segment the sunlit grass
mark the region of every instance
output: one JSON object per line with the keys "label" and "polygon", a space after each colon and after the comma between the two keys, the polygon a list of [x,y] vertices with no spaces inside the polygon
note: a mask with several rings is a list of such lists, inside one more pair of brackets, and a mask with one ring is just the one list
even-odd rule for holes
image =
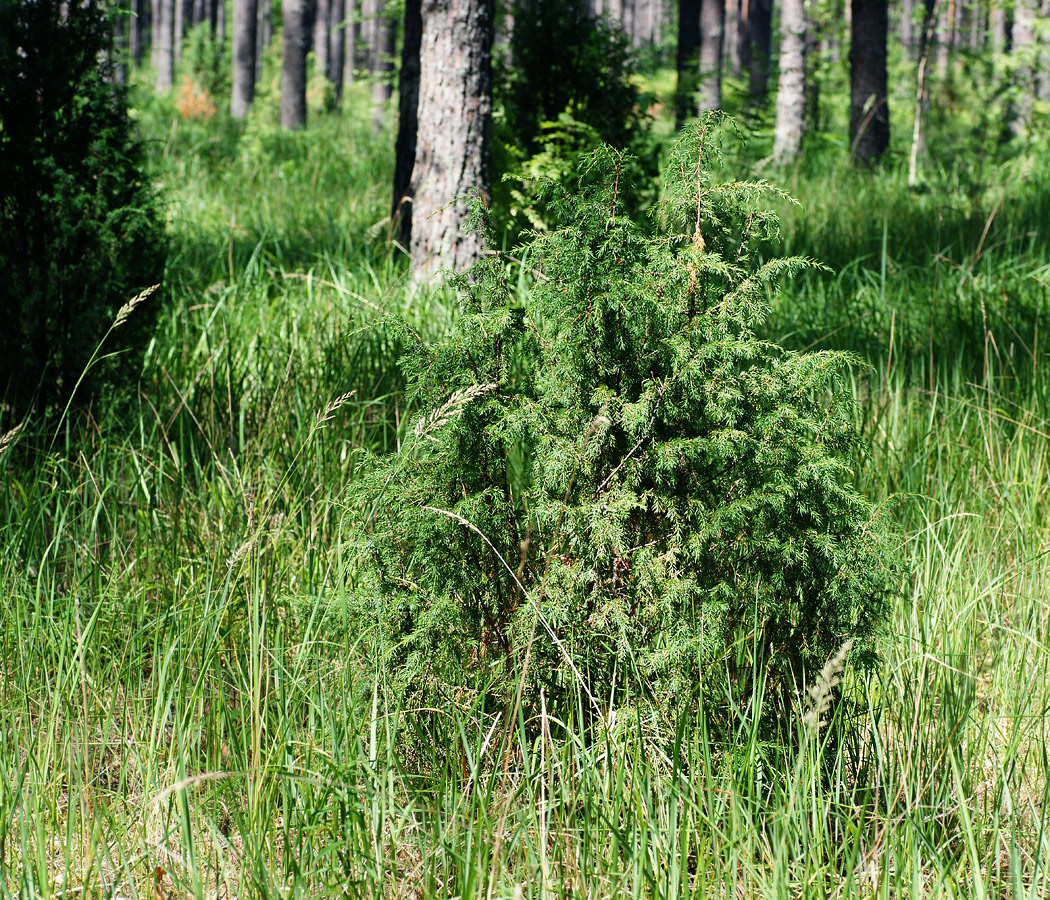
{"label": "sunlit grass", "polygon": [[[1048,894],[1046,711],[1050,705],[1050,407],[1041,379],[1046,353],[1005,314],[946,318],[932,341],[903,323],[912,303],[956,310],[1002,290],[1039,310],[1046,301],[1040,201],[996,214],[1004,230],[978,250],[970,224],[955,224],[940,245],[921,229],[946,195],[918,198],[863,183],[796,176],[804,210],[787,231],[791,250],[833,261],[838,273],[779,296],[774,328],[800,342],[860,349],[874,369],[855,373],[858,424],[872,445],[858,478],[898,518],[913,576],[893,618],[876,678],[850,682],[834,721],[817,733],[801,731],[796,751],[762,742],[753,710],[740,710],[736,743],[712,745],[699,710],[675,744],[656,752],[630,728],[590,741],[576,722],[504,720],[488,731],[469,707],[453,713],[459,740],[420,759],[404,759],[397,733],[415,720],[379,677],[368,633],[332,641],[345,587],[340,503],[361,449],[396,450],[409,412],[384,316],[399,313],[424,333],[441,331],[455,311],[449,298],[410,293],[398,250],[387,241],[387,147],[362,116],[323,119],[303,135],[158,127],[153,159],[172,203],[170,293],[138,389],[137,414],[124,423],[75,415],[54,447],[29,427],[0,452],[0,890],[5,896],[162,897],[302,896],[403,897],[1042,897]],[[835,331],[865,313],[879,328]]]}

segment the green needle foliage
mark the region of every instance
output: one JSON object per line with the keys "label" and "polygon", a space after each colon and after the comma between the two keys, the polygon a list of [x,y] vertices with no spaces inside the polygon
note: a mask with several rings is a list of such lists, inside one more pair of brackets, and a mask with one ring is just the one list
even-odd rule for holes
{"label": "green needle foliage", "polygon": [[777,191],[766,183],[717,183],[706,165],[718,121],[714,116],[676,146],[668,166],[663,215],[671,236],[653,237],[625,216],[624,155],[605,147],[585,160],[578,190],[550,189],[561,226],[531,246],[542,273],[523,306],[516,303],[496,256],[456,281],[464,313],[446,339],[431,345],[404,333],[410,349],[403,363],[420,408],[412,438],[397,456],[373,459],[372,472],[355,488],[356,614],[378,634],[382,663],[411,706],[443,711],[487,695],[491,714],[523,705],[572,713],[595,725],[630,721],[666,740],[679,716],[701,704],[729,738],[732,705],[765,696],[765,722],[786,736],[791,701],[834,652],[852,640],[852,661],[867,664],[901,572],[891,540],[872,507],[854,488],[852,465],[861,450],[837,376],[853,361],[841,353],[793,353],[755,337],[777,279],[813,264],[798,257],[759,262],[753,248],[776,235],[778,219],[759,202]]}
{"label": "green needle foliage", "polygon": [[113,83],[107,55],[112,38],[111,8],[101,0],[67,3],[56,0],[16,3],[0,2],[0,424],[20,421],[34,406],[41,419],[61,410],[73,397],[87,404],[104,382],[117,384],[134,374],[149,339],[157,304],[149,304],[119,330],[120,343],[105,347],[101,359],[94,355],[123,303],[139,291],[162,280],[166,248],[163,221],[154,191],[141,167],[142,144],[134,137],[123,88]]}

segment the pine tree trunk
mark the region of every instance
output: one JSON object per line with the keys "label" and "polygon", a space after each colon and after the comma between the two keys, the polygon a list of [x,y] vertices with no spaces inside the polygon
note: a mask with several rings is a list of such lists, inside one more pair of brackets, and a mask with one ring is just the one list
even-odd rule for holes
{"label": "pine tree trunk", "polygon": [[171,89],[174,78],[174,30],[175,8],[179,0],[158,0],[157,11],[156,35],[157,39],[156,68],[156,91],[165,92]]}
{"label": "pine tree trunk", "polygon": [[889,146],[890,126],[887,87],[888,0],[852,0],[852,14],[850,63],[851,79],[850,138],[855,160],[858,164],[867,165],[878,160]]}
{"label": "pine tree trunk", "polygon": [[346,33],[345,22],[346,18],[347,0],[331,0],[330,15],[331,19],[330,46],[330,77],[334,87],[336,101],[341,103],[344,81],[344,68]]}
{"label": "pine tree trunk", "polygon": [[699,65],[700,27],[700,0],[678,0],[679,14],[677,52],[676,56],[677,82],[675,98],[676,130],[680,130],[687,118],[693,115]]}
{"label": "pine tree trunk", "polygon": [[272,40],[272,0],[258,0],[256,35],[255,66],[255,79],[257,83],[261,77],[264,58]]}
{"label": "pine tree trunk", "polygon": [[360,0],[346,0],[346,15],[344,61],[344,86],[355,83],[361,39],[361,5]]}
{"label": "pine tree trunk", "polygon": [[1036,91],[1036,37],[1035,30],[1038,4],[1039,0],[1016,0],[1013,12],[1012,45],[1010,52],[1018,60],[1014,78],[1014,86],[1018,88],[1016,100],[1009,112],[1009,127],[1012,134],[1019,137],[1027,134],[1032,122],[1032,116]]}
{"label": "pine tree trunk", "polygon": [[392,215],[395,231],[405,249],[411,246],[412,218],[413,170],[415,163],[418,126],[418,108],[420,85],[420,51],[422,31],[421,0],[405,0],[401,65],[399,80],[399,120],[395,151],[395,164]]}
{"label": "pine tree trunk", "polygon": [[253,100],[256,80],[256,63],[258,0],[233,0],[233,56],[231,106],[231,116],[236,119],[244,118]]}
{"label": "pine tree trunk", "polygon": [[699,110],[712,110],[721,108],[721,90],[723,37],[725,18],[725,0],[701,0],[700,27],[700,68],[698,106]]}
{"label": "pine tree trunk", "polygon": [[776,116],[774,142],[774,158],[777,163],[788,163],[794,161],[800,150],[804,127],[806,70],[805,63],[806,29],[806,16],[803,0],[783,0],[781,7],[781,18],[780,71],[776,107]]}
{"label": "pine tree trunk", "polygon": [[309,41],[310,0],[283,0],[282,9],[283,46],[282,53],[281,107],[281,126],[288,129],[302,129],[306,123],[306,63]]}
{"label": "pine tree trunk", "polygon": [[1050,0],[1042,0],[1041,16],[1044,21],[1044,29],[1041,40],[1041,47],[1037,69],[1039,77],[1036,87],[1036,95],[1039,100],[1045,102],[1050,102],[1050,32],[1046,31],[1047,25],[1050,20]]}
{"label": "pine tree trunk", "polygon": [[768,88],[772,50],[772,34],[773,4],[772,0],[749,0],[750,5],[748,19],[749,45],[749,91],[753,102],[762,102],[768,93]]}
{"label": "pine tree trunk", "polygon": [[396,48],[396,32],[393,21],[386,6],[385,0],[376,0],[372,50],[372,96],[373,112],[372,123],[374,131],[378,133],[382,131],[393,92],[394,55]]}
{"label": "pine tree trunk", "polygon": [[131,0],[131,16],[128,24],[129,30],[129,57],[135,66],[141,66],[144,42],[144,17],[142,13],[143,0]]}
{"label": "pine tree trunk", "polygon": [[425,0],[422,4],[419,117],[414,175],[415,191],[411,245],[412,266],[415,279],[427,279],[440,267],[461,271],[478,259],[484,249],[481,235],[467,232],[468,207],[462,202],[449,203],[473,190],[488,195],[488,160],[492,105],[491,53],[494,13],[493,0]]}
{"label": "pine tree trunk", "polygon": [[218,43],[220,47],[225,47],[226,39],[226,3],[222,0],[215,0],[214,5],[214,28]]}
{"label": "pine tree trunk", "polygon": [[902,5],[901,16],[900,31],[902,44],[909,57],[913,55],[915,46],[914,31],[914,0],[904,0]]}
{"label": "pine tree trunk", "polygon": [[731,66],[734,77],[740,77],[744,72],[749,70],[751,50],[749,21],[751,4],[750,0],[737,0],[735,5],[734,16],[731,26],[735,31],[731,61]]}
{"label": "pine tree trunk", "polygon": [[131,30],[128,25],[129,13],[128,8],[122,5],[116,5],[111,14],[112,42],[110,50],[110,57],[112,65],[111,74],[112,82],[119,85],[127,85],[127,65],[129,57],[127,34]]}
{"label": "pine tree trunk", "polygon": [[332,20],[331,0],[316,0],[316,10],[313,23],[313,49],[317,70],[332,81],[331,60]]}

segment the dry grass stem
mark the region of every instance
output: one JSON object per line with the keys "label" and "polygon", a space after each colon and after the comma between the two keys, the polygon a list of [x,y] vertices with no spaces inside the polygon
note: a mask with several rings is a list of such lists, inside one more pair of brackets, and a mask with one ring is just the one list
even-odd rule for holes
{"label": "dry grass stem", "polygon": [[336,412],[350,401],[357,391],[351,390],[334,399],[330,402],[319,416],[316,424],[318,428],[324,428],[334,417]]}
{"label": "dry grass stem", "polygon": [[465,408],[476,398],[496,389],[497,385],[493,383],[475,385],[455,391],[444,404],[438,407],[417,423],[415,430],[416,438],[423,438],[428,436],[446,425],[462,413]]}
{"label": "dry grass stem", "polygon": [[124,324],[135,309],[147,299],[160,287],[159,283],[148,287],[125,303],[118,312],[113,324],[113,329],[118,328]]}
{"label": "dry grass stem", "polygon": [[844,669],[846,659],[852,646],[852,640],[847,640],[823,667],[814,684],[809,687],[806,708],[803,718],[803,726],[814,735],[826,724],[824,717],[830,707],[833,691],[841,679],[841,674]]}

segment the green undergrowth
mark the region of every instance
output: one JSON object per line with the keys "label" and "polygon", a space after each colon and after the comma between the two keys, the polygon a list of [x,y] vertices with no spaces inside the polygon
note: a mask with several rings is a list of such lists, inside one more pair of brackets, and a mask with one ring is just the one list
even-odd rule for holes
{"label": "green undergrowth", "polygon": [[[930,305],[931,272],[940,271],[943,304],[970,302],[970,275],[922,254],[932,249],[1023,287],[1029,303],[1040,303],[1040,247],[1038,206],[1000,204],[992,227],[1013,228],[1016,240],[977,249],[972,230],[939,242],[921,223],[940,195],[841,188],[798,174],[799,218],[787,220],[791,250],[831,263],[837,271],[781,294],[774,331],[862,352],[874,367],[853,372],[854,424],[871,453],[856,474],[857,490],[892,508],[911,578],[906,602],[895,605],[875,673],[843,685],[857,700],[822,725],[804,723],[805,695],[794,710],[795,746],[765,741],[755,706],[736,708],[730,741],[695,712],[657,749],[633,728],[589,736],[583,697],[554,711],[542,702],[495,726],[470,695],[444,708],[449,743],[433,748],[428,778],[401,755],[401,731],[416,728],[420,713],[384,674],[368,635],[321,626],[348,608],[340,499],[359,474],[361,451],[390,454],[406,441],[412,412],[395,365],[403,348],[379,323],[395,313],[430,337],[447,332],[456,308],[447,295],[412,295],[402,283],[403,264],[385,239],[385,138],[370,137],[366,116],[318,120],[301,140],[239,133],[233,126],[175,126],[145,110],[155,169],[170,201],[171,293],[134,393],[136,414],[121,422],[87,410],[67,419],[55,442],[29,425],[0,449],[0,894],[12,897],[539,897],[544,896],[1037,898],[1048,895],[1046,711],[1050,704],[1050,521],[1050,411],[1042,340],[1006,343],[1003,320],[939,324],[934,354],[927,337],[903,351],[905,301]],[[894,334],[849,335],[843,303],[860,293],[873,305],[883,286],[902,306],[877,309]],[[864,196],[900,203],[884,220],[873,212]],[[513,291],[528,290],[529,275],[509,266]],[[824,310],[818,327],[803,311]]]}

